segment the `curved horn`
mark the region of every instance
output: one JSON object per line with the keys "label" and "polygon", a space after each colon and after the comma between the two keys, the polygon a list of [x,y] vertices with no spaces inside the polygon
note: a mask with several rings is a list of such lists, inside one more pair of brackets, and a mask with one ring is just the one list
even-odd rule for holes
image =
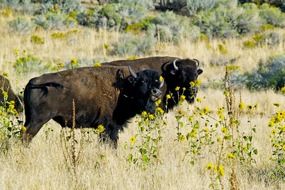
{"label": "curved horn", "polygon": [[179,59],[175,59],[173,62],[173,65],[175,70],[179,70],[179,69],[176,64],[176,61]]}
{"label": "curved horn", "polygon": [[134,72],[130,66],[128,66],[129,71],[131,75],[135,78],[137,78],[137,74]]}
{"label": "curved horn", "polygon": [[196,66],[199,67],[200,63],[199,60],[195,59],[192,60],[195,62],[196,62]]}
{"label": "curved horn", "polygon": [[164,85],[164,80],[162,80],[160,84],[159,88],[162,88]]}

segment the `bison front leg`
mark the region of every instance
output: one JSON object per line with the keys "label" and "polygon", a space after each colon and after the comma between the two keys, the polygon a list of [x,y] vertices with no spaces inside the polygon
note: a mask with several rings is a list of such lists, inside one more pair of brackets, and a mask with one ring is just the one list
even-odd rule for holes
{"label": "bison front leg", "polygon": [[112,147],[116,149],[117,148],[118,138],[119,127],[117,125],[113,124],[109,124],[105,127],[105,131],[99,135],[99,140],[100,142],[109,143],[111,146]]}

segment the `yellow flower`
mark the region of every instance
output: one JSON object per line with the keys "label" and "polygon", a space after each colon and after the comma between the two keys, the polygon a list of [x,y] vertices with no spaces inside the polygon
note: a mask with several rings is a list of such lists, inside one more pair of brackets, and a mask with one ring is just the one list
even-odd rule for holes
{"label": "yellow flower", "polygon": [[156,110],[158,114],[163,114],[164,112],[165,111],[161,108],[159,106]]}
{"label": "yellow flower", "polygon": [[180,89],[180,87],[178,85],[175,89],[175,91],[179,91]]}
{"label": "yellow flower", "polygon": [[149,118],[150,120],[154,120],[155,118],[156,117],[152,114],[149,114]]}
{"label": "yellow flower", "polygon": [[132,145],[134,145],[136,141],[136,136],[132,136],[130,139],[131,146]]}
{"label": "yellow flower", "polygon": [[96,132],[99,134],[103,133],[105,131],[105,127],[101,124],[97,126]]}
{"label": "yellow flower", "polygon": [[166,99],[170,99],[171,97],[170,93],[169,95],[168,93],[166,96]]}
{"label": "yellow flower", "polygon": [[143,111],[141,115],[143,116],[141,117],[146,117],[147,116],[147,112],[145,111]]}
{"label": "yellow flower", "polygon": [[74,66],[78,64],[78,60],[76,58],[72,58],[74,59],[71,59],[70,63],[72,63],[70,64]]}
{"label": "yellow flower", "polygon": [[246,106],[244,102],[240,102],[239,107],[240,110],[244,110]]}
{"label": "yellow flower", "polygon": [[164,81],[164,78],[161,76],[160,75],[159,81],[162,82]]}
{"label": "yellow flower", "polygon": [[235,155],[233,153],[229,153],[227,156],[227,158],[231,159],[235,158]]}
{"label": "yellow flower", "polygon": [[94,65],[94,67],[101,67],[103,65],[99,62],[96,62]]}
{"label": "yellow flower", "polygon": [[226,132],[227,134],[228,130],[226,127],[222,127],[221,131],[225,134]]}
{"label": "yellow flower", "polygon": [[200,103],[202,102],[201,98],[196,98],[196,101]]}
{"label": "yellow flower", "polygon": [[181,101],[184,101],[186,97],[183,95],[181,95],[180,98]]}
{"label": "yellow flower", "polygon": [[224,176],[225,171],[224,170],[224,166],[223,165],[219,165],[218,169],[218,173],[220,176]]}
{"label": "yellow flower", "polygon": [[158,99],[155,103],[157,107],[161,104],[161,99]]}
{"label": "yellow flower", "polygon": [[206,167],[208,170],[212,170],[214,167],[213,163],[208,163]]}

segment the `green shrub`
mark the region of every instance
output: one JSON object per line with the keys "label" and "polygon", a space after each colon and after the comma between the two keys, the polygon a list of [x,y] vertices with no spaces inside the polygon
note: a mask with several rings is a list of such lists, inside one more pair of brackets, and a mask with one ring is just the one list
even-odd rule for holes
{"label": "green shrub", "polygon": [[271,57],[271,58],[264,63],[265,62],[260,62],[258,66],[257,70],[254,71],[250,73],[246,73],[242,76],[241,77],[248,88],[253,89],[270,89],[281,90],[285,85],[285,55],[281,55],[279,56]]}
{"label": "green shrub", "polygon": [[31,32],[33,30],[34,26],[32,22],[28,19],[23,17],[17,17],[17,18],[13,20],[8,23],[11,30],[17,32],[22,33],[20,34],[25,34]]}
{"label": "green shrub", "polygon": [[201,30],[205,34],[210,37],[226,38],[231,37],[235,37],[240,35],[254,32],[258,30],[261,24],[258,16],[258,12],[253,9],[238,7],[225,7],[221,5],[217,8],[210,11],[200,12],[197,16],[194,22]]}
{"label": "green shrub", "polygon": [[198,39],[200,35],[200,29],[196,26],[191,24],[190,20],[186,17],[178,16],[176,15],[172,12],[164,12],[166,13],[162,13],[153,19],[152,23],[155,25],[150,28],[150,29],[154,34],[152,35],[157,36],[159,35],[160,41],[165,42],[172,42],[176,43],[181,42],[181,40],[185,38],[189,39],[194,40]]}
{"label": "green shrub", "polygon": [[113,48],[111,52],[110,53],[111,55],[130,56],[136,56],[148,54],[153,50],[156,41],[155,38],[149,35],[143,35],[137,36],[129,34],[126,34],[122,36],[117,43],[113,44]]}
{"label": "green shrub", "polygon": [[260,8],[260,16],[264,21],[265,23],[270,24],[274,26],[280,27],[284,27],[285,25],[285,17],[284,13],[281,12],[280,9],[273,7],[267,4],[263,4]]}
{"label": "green shrub", "polygon": [[18,57],[16,61],[13,66],[18,74],[22,74],[24,75],[28,73],[43,73],[52,70],[52,66],[48,64],[44,63],[38,58],[32,55],[24,55],[19,57]]}
{"label": "green shrub", "polygon": [[60,29],[68,27],[73,27],[78,23],[76,22],[78,21],[74,20],[67,15],[62,13],[58,13],[48,12],[48,13],[44,15],[40,15],[36,16],[33,20],[35,24],[45,29]]}

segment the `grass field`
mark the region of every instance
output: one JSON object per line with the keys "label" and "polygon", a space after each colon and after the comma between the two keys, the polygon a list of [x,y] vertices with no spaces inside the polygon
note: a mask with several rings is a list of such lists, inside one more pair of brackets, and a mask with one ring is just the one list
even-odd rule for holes
{"label": "grass field", "polygon": [[[201,61],[201,66],[204,72],[200,77],[202,87],[197,95],[202,101],[189,105],[185,103],[162,117],[166,124],[161,124],[161,138],[157,145],[159,158],[145,167],[127,161],[128,155],[138,150],[129,148],[131,139],[135,134],[139,134],[138,122],[140,118],[136,117],[128,124],[128,128],[120,133],[119,145],[117,151],[97,142],[97,134],[81,135],[81,147],[75,147],[75,156],[80,149],[79,159],[74,168],[64,154],[65,150],[60,134],[61,128],[55,122],[49,122],[34,139],[30,145],[26,147],[16,140],[10,140],[9,151],[0,155],[0,189],[97,189],[145,189],[149,190],[168,189],[232,189],[236,186],[240,189],[285,189],[284,175],[274,175],[275,167],[275,162],[271,160],[272,153],[271,138],[271,130],[268,126],[269,119],[277,110],[285,110],[285,96],[272,90],[255,92],[251,92],[246,89],[240,89],[236,91],[236,105],[241,100],[247,105],[258,105],[253,114],[244,113],[239,116],[239,128],[240,134],[250,132],[252,126],[256,126],[256,131],[253,135],[251,144],[258,150],[258,154],[252,156],[256,162],[244,165],[237,161],[226,160],[227,155],[221,155],[226,159],[220,159],[223,164],[223,168],[214,169],[209,163],[216,163],[221,144],[203,145],[200,153],[196,159],[194,165],[190,164],[191,155],[185,156],[185,152],[190,148],[187,140],[177,141],[177,113],[185,112],[185,118],[192,114],[195,106],[212,110],[211,116],[218,117],[215,113],[218,108],[227,106],[222,88],[207,88],[214,81],[224,79],[225,67],[218,65],[214,66],[209,63],[214,60],[227,60],[238,57],[236,64],[240,67],[239,72],[249,71],[256,68],[261,59],[266,59],[271,56],[284,53],[284,42],[273,48],[265,46],[249,49],[243,47],[243,41],[250,37],[239,39],[217,40],[191,42],[186,39],[178,45],[158,43],[149,56],[159,55],[176,56],[186,58],[196,58]],[[22,35],[10,31],[7,22],[11,17],[0,16],[0,74],[7,73],[15,91],[18,92],[22,90],[30,78],[40,75],[37,73],[28,73],[24,75],[18,75],[13,67],[13,63],[17,60],[19,54],[31,54],[46,62],[54,64],[80,58],[94,59],[100,61],[107,61],[134,58],[129,56],[123,57],[108,56],[106,45],[119,40],[120,34],[115,32],[98,31],[79,27],[68,36],[60,39],[52,38],[52,34],[60,32],[65,33],[69,31],[53,31],[37,30],[32,34]],[[44,38],[44,45],[35,44],[31,40],[31,35],[36,35]],[[200,130],[204,128],[203,124],[206,120],[195,115],[194,119],[201,122]],[[215,124],[215,118],[204,116],[209,119],[208,125]],[[219,44],[223,44],[227,52],[219,50]],[[189,126],[182,129],[185,133],[190,130]],[[236,173],[236,177],[231,177],[233,168]],[[284,30],[277,30],[278,33],[285,34]],[[224,149],[222,154],[227,154],[228,150]],[[219,131],[212,135],[220,135]],[[76,136],[80,136],[78,130]],[[135,142],[137,146],[141,142]],[[24,119],[23,115],[19,116]]]}

